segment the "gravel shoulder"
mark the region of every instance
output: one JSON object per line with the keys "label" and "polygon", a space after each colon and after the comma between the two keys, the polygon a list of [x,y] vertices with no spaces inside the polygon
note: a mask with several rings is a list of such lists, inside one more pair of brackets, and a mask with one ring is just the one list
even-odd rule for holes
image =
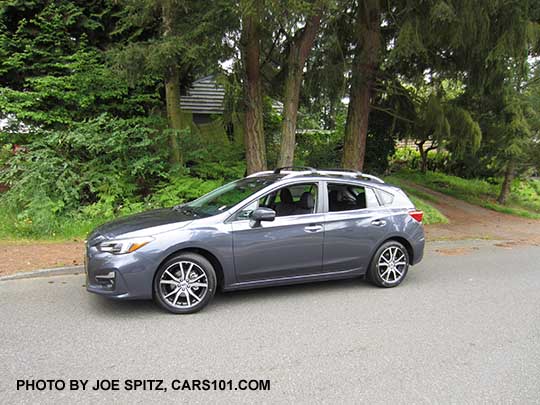
{"label": "gravel shoulder", "polygon": [[84,246],[83,242],[77,241],[65,242],[17,241],[0,241],[0,277],[13,274],[19,272],[24,272],[33,271],[39,269],[74,266],[83,264],[83,258]]}

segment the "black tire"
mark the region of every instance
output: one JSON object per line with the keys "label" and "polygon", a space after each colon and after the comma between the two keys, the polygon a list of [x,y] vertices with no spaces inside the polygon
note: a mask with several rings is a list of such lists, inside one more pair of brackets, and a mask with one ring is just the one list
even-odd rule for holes
{"label": "black tire", "polygon": [[[378,287],[387,288],[397,287],[405,278],[407,274],[409,266],[409,255],[407,249],[401,243],[391,240],[382,244],[375,253],[371,261],[367,274],[368,280]],[[390,264],[392,261],[392,254],[395,254],[394,267]],[[384,255],[383,259],[380,258]]]}
{"label": "black tire", "polygon": [[[186,314],[198,312],[206,306],[212,299],[215,293],[217,285],[217,280],[215,271],[211,263],[205,258],[198,254],[186,252],[174,256],[167,260],[158,270],[154,278],[153,292],[155,302],[168,311],[177,314]],[[200,294],[200,302],[195,300]],[[185,280],[182,276],[188,276]],[[202,287],[205,283],[207,287]]]}

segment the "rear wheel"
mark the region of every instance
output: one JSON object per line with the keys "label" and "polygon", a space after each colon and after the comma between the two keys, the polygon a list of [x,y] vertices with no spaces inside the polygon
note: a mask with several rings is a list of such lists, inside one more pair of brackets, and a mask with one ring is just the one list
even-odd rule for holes
{"label": "rear wheel", "polygon": [[369,280],[374,284],[380,287],[390,288],[399,285],[404,279],[407,273],[409,265],[409,256],[406,248],[400,243],[396,241],[388,241],[379,247],[374,255],[367,273]]}
{"label": "rear wheel", "polygon": [[156,302],[165,309],[171,312],[179,314],[184,314],[197,312],[206,306],[214,296],[216,287],[216,276],[214,268],[208,260],[202,256],[192,253],[183,253],[173,257],[165,262],[158,271],[154,280],[154,297]]}

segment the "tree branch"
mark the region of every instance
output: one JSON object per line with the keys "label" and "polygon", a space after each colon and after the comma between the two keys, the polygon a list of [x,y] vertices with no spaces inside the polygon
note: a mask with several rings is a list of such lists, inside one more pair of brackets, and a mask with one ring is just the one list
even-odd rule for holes
{"label": "tree branch", "polygon": [[412,124],[414,121],[399,115],[389,109],[387,109],[380,107],[372,105],[369,107],[374,110],[380,111],[386,113],[391,116],[393,117]]}

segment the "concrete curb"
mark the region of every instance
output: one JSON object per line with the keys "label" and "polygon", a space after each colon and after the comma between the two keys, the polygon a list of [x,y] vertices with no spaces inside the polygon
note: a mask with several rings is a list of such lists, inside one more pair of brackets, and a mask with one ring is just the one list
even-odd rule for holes
{"label": "concrete curb", "polygon": [[0,282],[3,281],[16,280],[30,278],[34,278],[54,276],[67,275],[73,275],[80,274],[84,272],[84,266],[69,266],[67,267],[63,267],[48,269],[43,269],[34,271],[17,273],[10,275],[0,277]]}

